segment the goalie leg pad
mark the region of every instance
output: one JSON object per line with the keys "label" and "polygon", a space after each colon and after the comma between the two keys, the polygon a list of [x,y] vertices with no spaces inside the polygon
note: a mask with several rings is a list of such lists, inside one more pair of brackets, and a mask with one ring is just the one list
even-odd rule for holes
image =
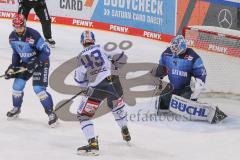
{"label": "goalie leg pad", "polygon": [[182,97],[176,95],[172,95],[172,97],[170,103],[170,111],[172,111],[172,112],[182,116],[189,120],[202,120],[207,121],[208,119],[208,115],[210,111],[211,106],[207,104],[204,105],[204,104],[189,100]]}
{"label": "goalie leg pad", "polygon": [[218,123],[227,117],[227,115],[220,110],[216,105],[194,101],[175,95],[173,95],[170,102],[170,110],[175,113],[180,115],[190,120],[202,120],[207,121],[212,124]]}

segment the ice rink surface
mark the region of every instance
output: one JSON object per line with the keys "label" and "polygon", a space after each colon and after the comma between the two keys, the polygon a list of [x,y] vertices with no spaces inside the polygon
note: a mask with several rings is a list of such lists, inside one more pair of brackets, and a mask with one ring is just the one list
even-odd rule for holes
{"label": "ice rink surface", "polygon": [[[0,78],[0,160],[76,160],[80,159],[123,160],[203,160],[228,160],[239,159],[240,155],[240,101],[229,98],[225,99],[217,97],[217,98],[206,97],[201,99],[202,101],[217,104],[230,116],[222,124],[213,125],[203,122],[197,122],[166,120],[152,121],[144,120],[142,116],[146,113],[153,113],[154,109],[155,97],[145,100],[138,99],[136,106],[127,108],[129,115],[139,113],[141,117],[129,120],[129,127],[132,137],[131,146],[126,145],[123,141],[118,127],[110,113],[94,120],[95,124],[95,130],[99,138],[100,152],[102,153],[97,157],[90,157],[80,156],[76,154],[76,149],[80,146],[85,145],[86,141],[80,127],[79,122],[70,122],[60,121],[60,125],[54,129],[50,128],[47,124],[48,118],[45,114],[37,97],[32,90],[31,81],[26,84],[22,113],[19,120],[7,120],[6,116],[6,112],[12,108],[11,96],[12,80],[7,80]],[[131,41],[134,45],[126,52],[131,63],[142,63],[147,62],[158,63],[159,57],[162,51],[167,47],[167,43],[160,42],[109,32],[94,30],[97,43],[104,44],[111,42],[118,44],[125,40]],[[51,72],[66,61],[76,56],[81,51],[80,38],[80,34],[85,29],[58,25],[52,25],[53,37],[56,41],[56,48],[52,49],[51,60]],[[8,43],[8,36],[12,30],[11,21],[0,19],[0,72],[2,75],[10,63],[12,52]],[[55,104],[63,99],[69,98],[73,95],[65,95],[52,90],[49,86],[48,90],[52,94]],[[32,27],[42,32],[40,24],[28,22],[28,26]],[[71,73],[65,83],[74,84]],[[71,111],[76,111],[77,102],[72,105]],[[204,51],[198,50],[198,52],[206,52]]]}

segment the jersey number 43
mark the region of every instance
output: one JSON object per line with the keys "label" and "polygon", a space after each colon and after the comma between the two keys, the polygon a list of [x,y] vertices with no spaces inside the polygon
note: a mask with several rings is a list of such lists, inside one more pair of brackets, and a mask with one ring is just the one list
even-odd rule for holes
{"label": "jersey number 43", "polygon": [[83,56],[81,56],[81,62],[84,66],[86,68],[96,69],[103,66],[105,62],[100,51],[101,50],[95,50],[93,51],[89,54],[87,54]]}

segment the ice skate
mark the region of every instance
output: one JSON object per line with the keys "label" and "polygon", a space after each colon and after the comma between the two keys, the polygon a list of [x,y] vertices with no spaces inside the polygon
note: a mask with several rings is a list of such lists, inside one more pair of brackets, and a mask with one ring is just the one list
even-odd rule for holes
{"label": "ice skate", "polygon": [[131,137],[127,126],[123,126],[125,127],[122,127],[121,132],[123,137],[123,141],[124,140],[129,143],[131,139]]}
{"label": "ice skate", "polygon": [[80,155],[94,156],[98,156],[99,155],[99,151],[98,140],[97,138],[92,138],[88,140],[88,142],[89,144],[85,146],[80,147],[77,149],[77,153]]}
{"label": "ice skate", "polygon": [[53,112],[48,115],[49,116],[49,120],[48,123],[51,128],[55,128],[58,124],[58,119],[57,115]]}
{"label": "ice skate", "polygon": [[9,119],[13,119],[18,118],[20,113],[21,113],[21,109],[16,107],[12,107],[14,108],[6,113],[8,114],[6,114]]}

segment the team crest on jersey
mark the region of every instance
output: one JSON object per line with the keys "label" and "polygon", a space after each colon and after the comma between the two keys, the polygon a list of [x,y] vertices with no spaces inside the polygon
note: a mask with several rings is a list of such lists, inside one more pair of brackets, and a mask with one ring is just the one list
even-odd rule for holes
{"label": "team crest on jersey", "polygon": [[30,44],[34,44],[35,40],[30,37],[28,38],[26,38],[26,42],[28,42]]}
{"label": "team crest on jersey", "polygon": [[18,47],[21,51],[23,48],[23,46],[22,45],[18,45]]}
{"label": "team crest on jersey", "polygon": [[173,63],[176,67],[177,66],[178,62],[175,60],[174,59]]}
{"label": "team crest on jersey", "polygon": [[184,59],[189,60],[187,61],[192,61],[193,59],[193,57],[189,55],[185,55]]}

